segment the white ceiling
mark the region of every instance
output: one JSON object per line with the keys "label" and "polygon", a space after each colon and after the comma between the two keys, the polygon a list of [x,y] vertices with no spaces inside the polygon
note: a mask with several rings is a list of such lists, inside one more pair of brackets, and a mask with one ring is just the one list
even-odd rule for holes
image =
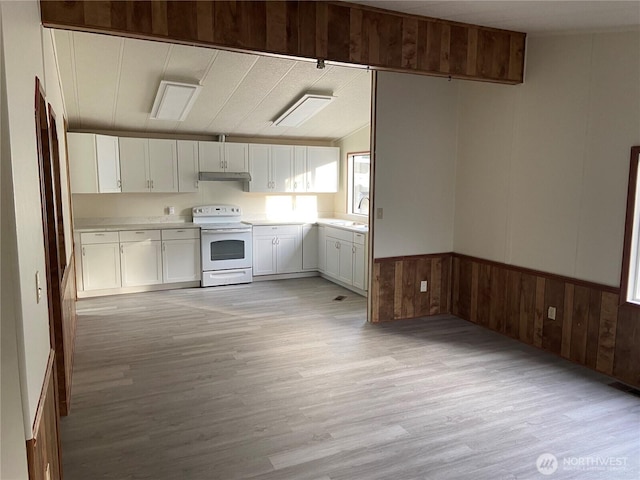
{"label": "white ceiling", "polygon": [[[77,32],[55,30],[54,34],[64,98],[70,129],[122,130],[138,132],[214,135],[223,134],[237,136],[299,138],[334,140],[341,138],[367,125],[370,120],[370,99],[371,79],[368,70],[329,65],[321,70],[312,62],[237,53],[212,49]],[[203,88],[186,120],[182,122],[150,120],[149,116],[159,84],[162,79],[201,83]],[[298,128],[274,127],[271,123],[303,94],[309,92],[334,94],[336,100]]]}
{"label": "white ceiling", "polygon": [[[212,135],[223,134],[256,137],[304,138],[334,140],[341,138],[367,125],[370,119],[370,73],[366,70],[330,65],[319,71],[312,62],[236,53],[212,49],[76,32],[55,31],[54,35],[66,108],[71,129],[127,130],[135,131]],[[419,15],[537,34],[637,28],[640,24],[640,0],[624,1],[483,1],[356,0],[357,3]],[[184,122],[150,120],[149,115],[159,83],[162,79],[201,83],[204,87],[192,111]],[[298,128],[274,127],[271,123],[303,94],[310,91],[316,93],[331,93],[338,98],[315,117]]]}
{"label": "white ceiling", "polygon": [[545,34],[561,32],[597,31],[614,29],[637,28],[640,24],[640,0],[616,1],[571,0],[567,1],[551,0],[525,1],[515,0],[490,1],[486,0],[473,0],[461,1],[457,0],[441,1],[403,0],[349,0],[355,3],[412,14],[534,34]]}

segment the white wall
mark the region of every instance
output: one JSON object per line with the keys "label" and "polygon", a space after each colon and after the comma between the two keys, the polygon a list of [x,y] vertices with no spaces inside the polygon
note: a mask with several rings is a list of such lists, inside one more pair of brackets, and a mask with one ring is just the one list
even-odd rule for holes
{"label": "white wall", "polygon": [[467,82],[461,85],[459,109],[459,142],[457,171],[454,251],[461,253],[615,286],[619,285],[630,146],[640,143],[640,33],[627,33],[530,37],[527,47],[526,82],[514,87]]}
{"label": "white wall", "polygon": [[457,101],[460,82],[440,78],[384,72],[378,72],[377,79],[375,178],[375,209],[383,208],[383,220],[374,219],[374,258],[408,255],[448,252],[453,250],[454,192],[457,140]]}
{"label": "white wall", "polygon": [[[10,147],[10,152],[17,252],[17,267],[14,290],[21,392],[23,405],[25,438],[31,438],[31,431],[43,382],[50,348],[47,306],[45,265],[34,111],[35,76],[44,82],[45,60],[54,54],[44,42],[47,49],[43,54],[43,33],[40,24],[39,3],[35,1],[23,2],[2,2],[2,28],[8,116],[8,127]],[[51,102],[61,123],[63,112],[58,82],[52,78],[43,85],[47,92],[47,101]],[[39,271],[44,290],[42,300],[37,304],[35,274]],[[60,122],[58,130],[63,130]]]}
{"label": "white wall", "polygon": [[137,194],[72,194],[76,224],[89,223],[95,218],[158,217],[165,215],[165,209],[169,206],[175,206],[176,216],[191,217],[191,208],[195,206],[219,203],[238,204],[243,210],[243,215],[245,219],[284,218],[298,212],[302,216],[313,210],[312,215],[331,216],[333,212],[333,194],[313,194],[293,195],[289,194],[269,195],[257,193],[243,192],[241,182],[200,182],[200,191],[196,193],[158,194],[141,193]]}
{"label": "white wall", "polygon": [[366,223],[367,219],[363,216],[347,214],[348,182],[348,165],[347,154],[352,153],[370,151],[370,124],[339,140],[336,144],[341,150],[339,191],[334,197],[334,205],[333,209],[336,217],[343,218]]}
{"label": "white wall", "polygon": [[17,338],[17,317],[14,305],[16,297],[13,286],[17,272],[17,255],[10,150],[6,102],[6,88],[4,70],[2,31],[2,8],[0,8],[0,306],[0,419],[0,478],[15,480],[28,478],[22,402],[19,373],[20,369]]}

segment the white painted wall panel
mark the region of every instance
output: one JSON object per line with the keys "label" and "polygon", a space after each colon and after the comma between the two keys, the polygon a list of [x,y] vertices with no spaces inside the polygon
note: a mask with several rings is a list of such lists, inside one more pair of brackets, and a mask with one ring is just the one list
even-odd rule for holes
{"label": "white painted wall panel", "polygon": [[384,72],[378,72],[378,81],[376,115],[375,208],[383,208],[384,216],[382,220],[374,220],[375,237],[374,258],[452,251],[453,247],[454,194],[457,133],[457,105],[459,82],[440,78]]}
{"label": "white painted wall panel", "polygon": [[[456,196],[454,252],[481,257],[500,262],[504,262],[506,258],[506,237],[512,143],[504,139],[512,138],[514,129],[514,111],[518,89],[501,85],[465,82],[461,88],[459,113],[458,158],[456,173]],[[487,116],[493,120],[487,123]]]}
{"label": "white painted wall panel", "polygon": [[582,191],[582,196],[576,262],[576,276],[587,280],[602,281],[616,286],[620,279],[630,147],[640,144],[640,32],[621,33],[593,36],[592,59],[593,66],[590,77],[590,103]]}
{"label": "white painted wall panel", "polygon": [[[630,146],[640,143],[640,33],[615,33],[536,37],[528,39],[526,80],[523,85],[505,88],[488,84],[463,83],[461,87],[459,151],[456,191],[455,251],[490,259],[615,286],[619,285]],[[509,194],[502,204],[506,188]]]}

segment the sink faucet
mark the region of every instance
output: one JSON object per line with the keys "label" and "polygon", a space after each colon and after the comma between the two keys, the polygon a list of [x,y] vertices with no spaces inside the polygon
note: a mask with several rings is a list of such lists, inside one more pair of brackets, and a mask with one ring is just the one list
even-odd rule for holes
{"label": "sink faucet", "polygon": [[357,208],[360,209],[362,208],[362,204],[365,199],[369,202],[369,196],[364,195],[360,200]]}

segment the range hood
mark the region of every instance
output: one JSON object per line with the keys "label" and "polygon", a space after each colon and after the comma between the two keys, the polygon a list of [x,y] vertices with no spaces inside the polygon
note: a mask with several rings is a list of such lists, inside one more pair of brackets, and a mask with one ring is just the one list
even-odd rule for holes
{"label": "range hood", "polygon": [[199,181],[236,181],[247,182],[251,181],[251,177],[249,172],[204,172],[200,171],[199,174]]}

